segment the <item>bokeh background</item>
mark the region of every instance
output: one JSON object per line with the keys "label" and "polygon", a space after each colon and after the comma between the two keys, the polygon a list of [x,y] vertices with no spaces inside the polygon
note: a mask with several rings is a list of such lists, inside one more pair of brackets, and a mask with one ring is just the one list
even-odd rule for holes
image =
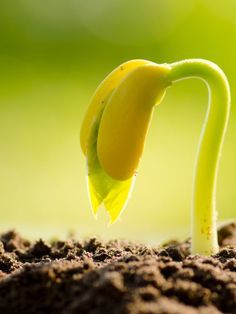
{"label": "bokeh background", "polygon": [[235,217],[236,205],[236,114],[235,106],[236,80],[236,0],[202,0],[54,0],[19,0],[15,1],[1,0],[0,5],[0,210],[0,231],[15,228],[28,237],[64,237],[72,230],[82,237],[97,235],[103,238],[125,238],[152,243],[175,237],[182,238],[189,236],[189,226],[193,168],[198,140],[207,105],[207,89],[201,81],[195,80],[184,81],[174,85],[168,92],[163,102],[155,111],[134,191],[126,209],[117,223],[108,227],[108,216],[102,208],[97,221],[93,218],[87,197],[85,159],[79,146],[79,132],[83,116],[90,98],[99,82],[115,67],[125,61],[135,58],[144,58],[160,63],[195,57],[205,58],[215,62],[224,69],[230,82],[232,93],[232,111],[220,166],[217,194],[217,204],[220,222]]}

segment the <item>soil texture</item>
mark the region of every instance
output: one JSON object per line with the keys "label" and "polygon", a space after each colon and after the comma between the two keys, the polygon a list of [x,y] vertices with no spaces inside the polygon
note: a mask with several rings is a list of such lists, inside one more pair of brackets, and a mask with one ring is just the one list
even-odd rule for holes
{"label": "soil texture", "polygon": [[218,235],[221,248],[219,253],[210,257],[204,257],[190,254],[190,241],[180,242],[172,241],[160,247],[153,247],[118,240],[105,243],[95,238],[82,242],[75,239],[69,239],[65,241],[52,241],[48,243],[42,240],[33,243],[23,238],[13,230],[0,235],[0,314],[41,314],[45,313],[54,314],[212,314],[226,313],[236,314],[236,223],[230,223],[219,230]]}

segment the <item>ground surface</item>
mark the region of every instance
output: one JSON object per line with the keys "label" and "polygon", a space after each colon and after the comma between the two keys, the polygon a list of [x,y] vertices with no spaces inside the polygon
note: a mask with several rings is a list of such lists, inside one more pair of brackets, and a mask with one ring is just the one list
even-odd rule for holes
{"label": "ground surface", "polygon": [[232,223],[220,229],[219,234],[219,240],[221,247],[219,254],[208,258],[189,255],[189,242],[182,243],[172,242],[161,248],[156,248],[117,241],[103,243],[96,239],[91,239],[84,243],[71,239],[66,242],[56,241],[49,244],[40,240],[34,244],[21,238],[19,234],[11,231],[0,236],[0,313],[5,314],[38,313],[61,314],[129,314],[197,314],[236,313],[236,223]]}

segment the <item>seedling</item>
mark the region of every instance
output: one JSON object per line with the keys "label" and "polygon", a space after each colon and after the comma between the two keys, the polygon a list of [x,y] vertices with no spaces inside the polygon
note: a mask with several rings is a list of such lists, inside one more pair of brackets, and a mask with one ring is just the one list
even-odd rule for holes
{"label": "seedling", "polygon": [[194,77],[202,79],[207,85],[209,92],[209,104],[200,139],[194,172],[194,183],[192,200],[191,223],[192,253],[196,254],[209,255],[218,252],[217,229],[216,225],[217,215],[215,203],[216,180],[223,141],[228,121],[230,109],[230,92],[227,79],[222,70],[214,63],[200,59],[191,59],[169,64],[158,64],[144,60],[131,60],[118,67],[106,77],[96,90],[84,119],[81,131],[81,143],[82,149],[87,158],[88,174],[87,178],[90,200],[93,212],[96,216],[99,207],[103,202],[109,214],[111,222],[115,221],[125,207],[136,176],[136,172],[143,150],[146,136],[154,107],[159,104],[164,96],[166,89],[173,83],[179,80]]}

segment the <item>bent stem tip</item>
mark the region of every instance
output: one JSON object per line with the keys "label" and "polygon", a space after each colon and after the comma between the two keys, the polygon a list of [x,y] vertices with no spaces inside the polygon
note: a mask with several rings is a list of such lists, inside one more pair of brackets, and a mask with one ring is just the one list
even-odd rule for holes
{"label": "bent stem tip", "polygon": [[191,77],[195,77],[204,81],[208,87],[209,95],[209,102],[206,116],[201,133],[198,149],[195,167],[192,206],[191,224],[192,244],[192,253],[206,255],[214,254],[218,251],[217,230],[217,223],[216,225],[217,215],[215,201],[216,184],[219,162],[221,155],[222,146],[230,112],[230,91],[228,82],[226,77],[222,70],[214,63],[200,59],[190,59],[170,64],[171,70],[168,75],[168,79],[173,82]]}

